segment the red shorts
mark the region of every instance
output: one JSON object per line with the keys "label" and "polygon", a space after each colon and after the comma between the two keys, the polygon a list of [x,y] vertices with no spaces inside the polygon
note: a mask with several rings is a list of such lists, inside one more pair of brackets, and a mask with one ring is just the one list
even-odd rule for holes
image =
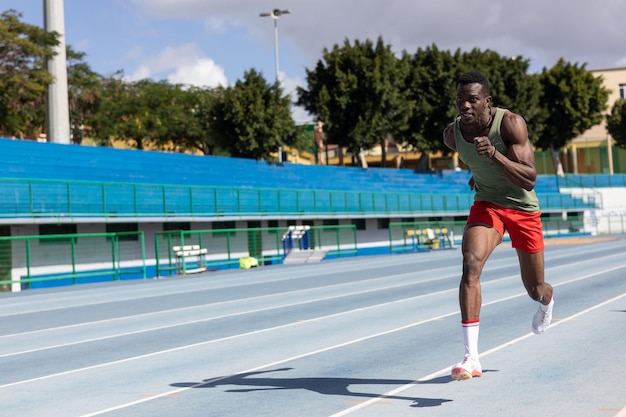
{"label": "red shorts", "polygon": [[509,234],[513,247],[522,251],[533,253],[542,251],[544,248],[544,244],[540,212],[527,212],[498,206],[491,203],[480,201],[475,201],[471,207],[467,222],[467,225],[481,223],[494,228],[502,237],[506,230]]}

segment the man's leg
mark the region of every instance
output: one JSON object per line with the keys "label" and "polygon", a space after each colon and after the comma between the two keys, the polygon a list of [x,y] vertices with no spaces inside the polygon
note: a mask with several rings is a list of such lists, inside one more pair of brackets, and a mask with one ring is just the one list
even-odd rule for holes
{"label": "man's leg", "polygon": [[463,336],[465,348],[465,355],[464,360],[453,367],[451,375],[455,379],[460,380],[483,375],[478,357],[479,316],[482,302],[480,278],[483,268],[489,256],[501,241],[501,235],[497,230],[482,224],[472,224],[467,226],[464,232],[462,248],[463,256],[463,266],[462,277],[459,289],[459,300],[461,312]]}
{"label": "man's leg", "polygon": [[534,315],[532,325],[533,332],[537,334],[543,333],[550,325],[552,318],[552,311],[554,303],[552,286],[544,281],[544,251],[534,252],[526,252],[518,249],[517,251],[520,264],[520,269],[523,283],[530,297],[534,300],[540,303],[537,313]]}

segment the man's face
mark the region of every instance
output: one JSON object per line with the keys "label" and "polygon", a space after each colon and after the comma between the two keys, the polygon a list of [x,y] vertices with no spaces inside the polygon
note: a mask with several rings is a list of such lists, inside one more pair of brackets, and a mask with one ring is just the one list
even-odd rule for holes
{"label": "man's face", "polygon": [[483,86],[478,83],[470,83],[472,84],[458,85],[457,90],[455,105],[459,115],[461,116],[461,123],[468,125],[473,124],[478,124],[481,116],[487,109],[491,100],[491,96],[486,96],[483,90]]}

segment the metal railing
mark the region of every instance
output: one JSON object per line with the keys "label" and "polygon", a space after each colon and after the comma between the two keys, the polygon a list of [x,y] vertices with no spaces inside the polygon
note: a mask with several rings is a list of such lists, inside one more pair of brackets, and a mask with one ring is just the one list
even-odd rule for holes
{"label": "metal railing", "polygon": [[[194,270],[239,268],[241,258],[255,257],[260,266],[283,263],[288,252],[283,241],[289,228],[255,228],[157,232],[154,241],[154,256],[147,256],[143,232],[132,232],[0,237],[0,285],[4,291],[98,282],[165,276],[188,273]],[[358,256],[362,250],[378,254],[394,254],[447,248],[460,244],[465,221],[432,221],[428,222],[389,222],[389,242],[358,244],[356,225],[314,226],[309,227],[305,249],[324,251],[324,259]],[[564,236],[616,235],[626,233],[626,213],[599,214],[592,211],[582,216],[556,215],[542,215],[543,228],[546,239]],[[201,249],[204,257],[201,261],[197,256],[177,253],[175,247],[191,246]],[[434,236],[430,236],[426,229],[432,229]]]}
{"label": "metal railing", "polygon": [[140,278],[146,278],[146,257],[143,231],[135,232],[76,234],[0,237],[0,285],[3,290],[19,290],[63,285]]}
{"label": "metal railing", "polygon": [[[460,245],[466,221],[426,221],[424,222],[390,222],[389,227],[389,253],[393,254],[397,253],[416,252],[440,248],[445,249],[444,239],[450,239],[451,246]],[[610,214],[598,215],[591,213],[587,215],[565,216],[561,215],[545,216],[541,217],[544,237],[547,239],[568,236],[588,236],[626,234],[626,214]],[[427,230],[432,232],[435,236],[428,236]],[[433,240],[438,241],[436,245],[433,245]]]}
{"label": "metal railing", "polygon": [[[252,228],[156,232],[155,238],[156,276],[164,276],[202,270],[239,268],[241,258],[253,257],[262,265],[281,264],[289,252],[283,242],[288,229],[283,227],[277,228]],[[306,249],[325,251],[325,259],[353,256],[357,253],[356,227],[352,225],[339,225],[335,226],[310,226]],[[206,254],[186,256],[185,251],[175,251],[176,247],[196,246],[200,249],[206,249]]]}
{"label": "metal railing", "polygon": [[[82,218],[175,218],[180,217],[203,218],[254,216],[349,215],[353,216],[405,214],[426,215],[466,214],[473,201],[473,193],[457,193],[354,191],[340,191],[301,189],[192,186],[53,180],[0,179],[0,219],[50,218],[59,219]],[[543,211],[580,210],[602,206],[601,195],[592,192],[588,198],[555,192],[537,194]]]}

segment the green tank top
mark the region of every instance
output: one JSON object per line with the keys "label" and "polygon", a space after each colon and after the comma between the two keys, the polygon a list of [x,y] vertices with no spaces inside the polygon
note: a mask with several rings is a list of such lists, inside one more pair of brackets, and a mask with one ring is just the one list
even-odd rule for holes
{"label": "green tank top", "polygon": [[[474,144],[467,142],[463,137],[459,125],[460,117],[455,120],[454,132],[456,148],[460,158],[471,170],[475,183],[475,201],[485,201],[503,207],[530,212],[539,211],[538,199],[534,190],[527,191],[512,184],[491,159],[478,155]],[[488,136],[491,142],[501,154],[507,155],[508,149],[500,134],[501,123],[506,109],[495,108],[496,110]]]}

